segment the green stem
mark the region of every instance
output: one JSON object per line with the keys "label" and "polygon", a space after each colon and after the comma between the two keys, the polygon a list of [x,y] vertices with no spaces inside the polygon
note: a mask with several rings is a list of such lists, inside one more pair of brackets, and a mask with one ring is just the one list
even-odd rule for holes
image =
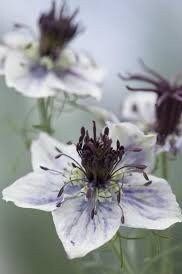
{"label": "green stem", "polygon": [[165,152],[161,154],[161,176],[165,179],[167,180],[168,178],[168,162],[167,155]]}
{"label": "green stem", "polygon": [[48,112],[48,107],[47,100],[49,100],[49,97],[48,99],[40,98],[37,102],[38,106],[38,110],[40,119],[40,128],[44,131],[51,135],[53,134],[53,130],[51,126],[51,117]]}
{"label": "green stem", "polygon": [[116,255],[119,261],[120,267],[121,274],[122,273],[124,273],[124,269],[125,269],[127,274],[133,274],[134,272],[128,260],[127,261],[127,256],[123,254],[122,245],[122,239],[119,231],[118,230],[116,237],[114,241],[112,241],[112,246],[114,254]]}
{"label": "green stem", "polygon": [[[171,260],[172,260],[171,256],[167,255],[162,258],[161,259],[161,269],[160,274],[165,274],[169,273],[171,274],[173,273],[172,264]],[[168,180],[169,174],[169,167],[168,162],[167,155],[166,153],[162,153],[161,156],[161,175],[164,179]],[[170,240],[168,239],[169,240],[162,239],[161,243],[162,251],[168,250],[170,247]]]}

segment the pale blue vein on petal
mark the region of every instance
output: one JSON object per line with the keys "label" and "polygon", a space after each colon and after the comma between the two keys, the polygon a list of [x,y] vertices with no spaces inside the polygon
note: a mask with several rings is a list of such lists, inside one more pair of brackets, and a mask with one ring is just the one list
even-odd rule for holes
{"label": "pale blue vein on petal", "polygon": [[48,73],[48,69],[44,66],[37,63],[35,64],[33,64],[30,68],[30,73],[31,73],[33,77],[40,79],[44,78],[47,74]]}

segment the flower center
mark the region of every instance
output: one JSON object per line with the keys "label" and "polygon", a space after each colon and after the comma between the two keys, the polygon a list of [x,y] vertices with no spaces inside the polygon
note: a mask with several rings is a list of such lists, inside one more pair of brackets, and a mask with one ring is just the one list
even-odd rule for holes
{"label": "flower center", "polygon": [[119,141],[117,141],[116,150],[112,146],[112,141],[109,137],[109,129],[110,128],[106,127],[103,134],[101,133],[99,137],[97,137],[96,132],[96,125],[93,120],[93,137],[90,137],[88,131],[87,132],[83,126],[81,129],[81,135],[78,142],[76,146],[77,151],[81,159],[81,163],[85,171],[86,176],[88,180],[89,185],[95,188],[105,188],[108,184],[112,176],[112,172],[114,168],[121,160],[124,153],[124,147],[120,145]]}
{"label": "flower center", "polygon": [[[167,97],[164,101],[157,105],[156,106],[156,113],[157,121],[156,119],[155,129],[158,134],[157,142],[162,145],[165,143],[165,140],[168,135],[173,134],[173,133],[178,134],[178,132],[177,128],[179,124],[181,116],[182,110],[182,102],[179,101],[172,97]],[[160,100],[160,96],[159,99],[157,100]]]}
{"label": "flower center", "polygon": [[59,57],[60,53],[67,43],[69,43],[81,30],[78,24],[77,23],[73,23],[73,21],[78,12],[77,8],[70,16],[66,15],[65,14],[65,2],[62,6],[60,12],[58,16],[56,14],[55,2],[53,2],[51,10],[47,13],[42,14],[39,19],[40,39],[39,51],[41,56],[48,56],[53,60],[54,60]]}

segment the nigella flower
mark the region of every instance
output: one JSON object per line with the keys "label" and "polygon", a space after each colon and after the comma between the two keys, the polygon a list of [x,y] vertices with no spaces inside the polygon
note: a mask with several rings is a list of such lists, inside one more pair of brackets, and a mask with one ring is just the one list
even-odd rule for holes
{"label": "nigella flower", "polygon": [[121,225],[130,227],[152,229],[164,229],[177,222],[181,222],[182,218],[181,211],[168,183],[164,180],[151,175],[147,175],[147,170],[150,170],[151,163],[153,158],[153,147],[156,141],[154,135],[145,135],[135,126],[129,123],[122,123],[108,124],[100,135],[97,135],[95,122],[93,122],[93,136],[90,136],[83,126],[81,129],[81,135],[77,144],[63,145],[42,132],[38,140],[34,141],[31,148],[33,171],[24,177],[18,179],[15,183],[8,187],[3,192],[3,198],[7,201],[13,201],[17,206],[51,211],[58,235],[67,253],[70,258],[81,257],[104,244],[113,237]]}
{"label": "nigella flower", "polygon": [[[8,46],[5,42],[3,45],[2,54],[0,53],[4,69],[4,73],[6,80],[8,86],[15,88],[19,92],[26,96],[35,97],[45,97],[57,95],[61,91],[69,94],[73,94],[79,96],[90,96],[100,100],[101,96],[101,91],[100,87],[103,77],[103,70],[97,66],[94,60],[86,53],[82,52],[78,53],[69,48],[69,45],[75,37],[79,35],[83,29],[75,20],[78,13],[78,8],[69,16],[65,2],[61,7],[60,11],[56,10],[55,2],[53,2],[51,10],[47,13],[43,13],[39,18],[38,22],[39,32],[38,38],[27,26],[19,24],[15,24],[15,31],[8,35]],[[22,47],[14,47],[18,50],[9,51],[5,54],[3,50],[9,47],[16,39],[20,32],[26,32],[26,37],[27,43]]]}
{"label": "nigella flower", "polygon": [[[133,95],[133,103],[135,99],[140,97],[140,103],[136,102],[136,103],[132,109],[132,99],[128,100],[127,104],[127,108],[131,107],[131,111],[129,111],[129,117],[132,113],[138,118],[140,114],[138,111],[145,108],[145,110],[142,114],[142,119],[149,121],[150,119],[150,126],[157,134],[157,141],[159,145],[165,145],[166,140],[171,139],[175,139],[170,136],[179,136],[180,138],[181,132],[180,127],[181,127],[182,101],[182,85],[177,82],[177,80],[173,82],[169,82],[166,78],[162,76],[155,71],[149,68],[142,62],[141,63],[146,72],[146,74],[139,73],[131,74],[127,76],[120,75],[122,80],[131,82],[134,81],[141,83],[148,84],[150,86],[136,87],[127,86],[127,89],[131,91],[137,92],[139,91],[141,95]],[[149,97],[145,100],[149,103],[145,104],[144,102],[146,97]],[[140,92],[146,92],[146,95],[144,95]],[[155,94],[151,96],[151,92]],[[140,105],[139,109],[138,107],[139,103]]]}

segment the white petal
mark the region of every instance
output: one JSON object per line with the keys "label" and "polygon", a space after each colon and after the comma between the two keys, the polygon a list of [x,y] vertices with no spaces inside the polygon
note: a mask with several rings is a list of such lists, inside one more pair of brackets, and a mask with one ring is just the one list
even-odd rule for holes
{"label": "white petal", "polygon": [[49,87],[56,89],[58,91],[63,91],[67,93],[74,94],[81,97],[89,96],[99,100],[101,99],[101,92],[100,85],[102,82],[105,74],[102,68],[98,67],[93,60],[88,54],[84,53],[76,53],[72,50],[67,48],[62,53],[59,60],[57,61],[57,65],[55,69],[55,73],[49,76]]}
{"label": "white petal", "polygon": [[50,74],[48,79],[47,81],[47,85],[52,89],[54,89],[61,92],[63,91],[66,93],[70,94],[74,94],[81,97],[89,96],[94,98],[98,100],[100,100],[102,95],[101,90],[99,86],[93,82],[86,79],[82,78],[82,75],[77,74],[73,74],[71,71],[65,72],[61,72],[60,70],[60,73],[54,74]]}
{"label": "white petal", "polygon": [[58,234],[69,257],[70,258],[82,257],[91,251],[99,247],[108,241],[114,236],[118,229],[120,225],[121,219],[121,211],[117,204],[109,202],[101,203],[100,204],[97,209],[97,216],[96,214],[92,220],[90,216],[91,212],[91,207],[89,203],[83,198],[75,198],[75,199],[66,201],[60,208],[52,212],[54,221],[56,228]]}
{"label": "white petal", "polygon": [[79,56],[78,54],[78,63],[74,66],[71,68],[72,72],[81,76],[89,81],[91,81],[95,83],[100,84],[102,83],[105,75],[105,71],[101,68],[97,66],[93,60],[88,55],[84,54],[80,54]]}
{"label": "white petal", "polygon": [[130,123],[108,123],[109,130],[109,134],[113,141],[113,145],[115,145],[117,140],[119,140],[121,145],[123,145],[126,149],[130,147],[131,148],[135,147],[143,149],[139,152],[134,152],[130,151],[126,152],[124,156],[123,157],[122,164],[125,165],[131,164],[146,165],[149,169],[153,167],[155,148],[156,140],[156,136],[152,134],[145,135],[139,128],[134,125]]}
{"label": "white petal", "polygon": [[13,49],[22,48],[33,42],[34,40],[33,33],[29,31],[31,30],[26,29],[18,28],[20,29],[16,29],[7,33],[3,36],[3,42],[8,46]]}
{"label": "white petal", "polygon": [[150,185],[144,186],[146,181],[141,174],[132,174],[134,175],[125,178],[123,186],[123,195],[121,199],[121,206],[124,212],[125,221],[124,225],[126,226],[138,228],[156,229],[158,230],[167,228],[173,224],[177,222],[181,222],[182,218],[181,211],[174,195],[171,190],[170,186],[164,179],[158,178],[154,176],[149,176],[149,179],[153,181]]}
{"label": "white petal", "polygon": [[[74,52],[74,51],[70,49],[66,49],[63,53],[64,58],[68,59],[70,64],[71,70],[72,72],[81,76],[86,80],[97,84],[101,84],[103,81],[105,74],[105,70],[97,65],[95,61],[88,53],[84,52]],[[62,57],[63,56],[59,57],[62,58]]]}
{"label": "white petal", "polygon": [[156,100],[157,95],[155,93],[151,92],[136,92],[138,93],[133,93],[128,96],[125,100],[123,106],[122,105],[121,115],[125,120],[130,121],[139,121],[145,124],[146,125],[150,125],[154,123],[155,121],[155,106]]}
{"label": "white petal", "polygon": [[14,183],[8,187],[3,190],[3,199],[7,201],[11,201],[15,203],[19,207],[39,209],[41,210],[50,211],[54,210],[60,198],[56,198],[63,184],[63,180],[61,175],[53,175],[49,173],[43,172],[33,172],[19,179]]}
{"label": "white petal", "polygon": [[69,163],[74,161],[65,156],[60,157],[59,159],[55,159],[55,157],[59,154],[56,150],[56,146],[58,148],[64,153],[70,156],[80,163],[80,159],[76,151],[75,145],[67,145],[59,142],[45,133],[41,133],[38,138],[37,140],[33,141],[31,148],[32,161],[32,165],[34,170],[40,169],[40,166],[44,166],[48,168],[57,170],[58,171],[62,171],[64,167],[65,169]]}
{"label": "white petal", "polygon": [[0,44],[0,75],[4,75],[4,67],[6,59],[8,52],[8,48]]}
{"label": "white petal", "polygon": [[43,67],[35,63],[24,54],[22,53],[24,52],[19,52],[14,50],[10,55],[9,53],[5,64],[5,72],[6,82],[9,87],[13,87],[14,88],[19,92],[26,96],[36,98],[46,97],[55,95],[55,91],[48,87],[47,83],[46,83],[49,72]]}

